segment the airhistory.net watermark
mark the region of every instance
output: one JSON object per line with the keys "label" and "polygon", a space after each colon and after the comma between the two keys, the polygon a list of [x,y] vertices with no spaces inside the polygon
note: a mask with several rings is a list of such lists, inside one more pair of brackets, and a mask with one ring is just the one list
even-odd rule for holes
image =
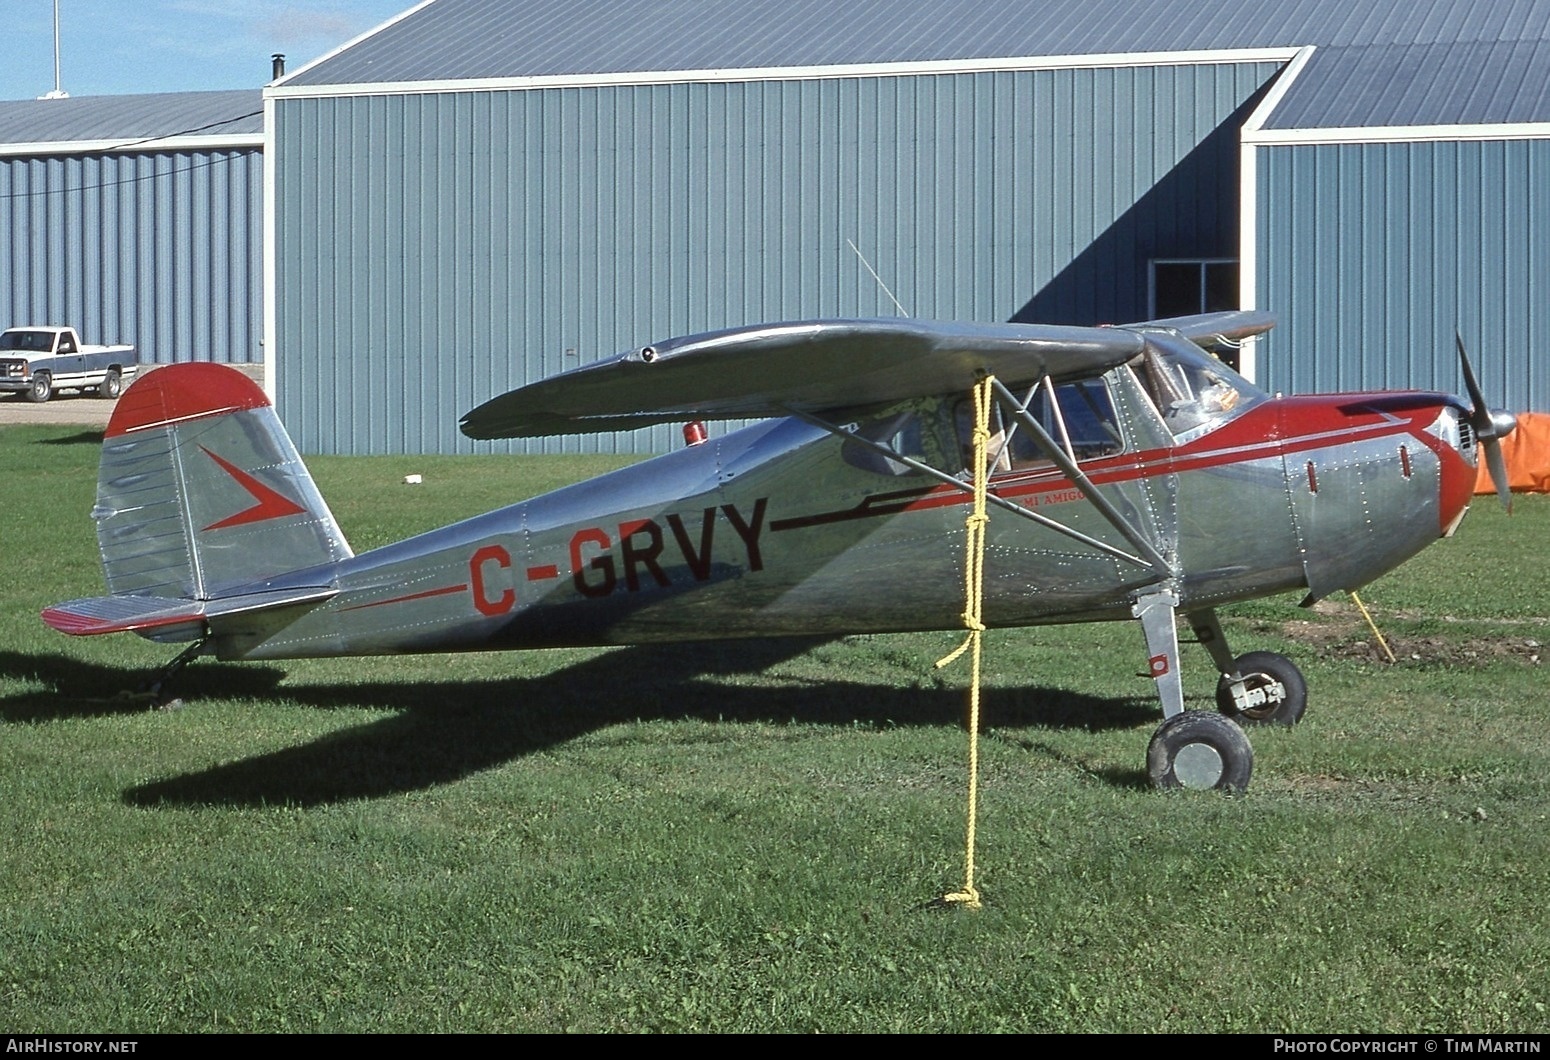
{"label": "airhistory.net watermark", "polygon": [[14,1036],[6,1039],[4,1052],[8,1054],[111,1053],[134,1053],[139,1043],[135,1040],[112,1040],[69,1038],[57,1038],[42,1036]]}

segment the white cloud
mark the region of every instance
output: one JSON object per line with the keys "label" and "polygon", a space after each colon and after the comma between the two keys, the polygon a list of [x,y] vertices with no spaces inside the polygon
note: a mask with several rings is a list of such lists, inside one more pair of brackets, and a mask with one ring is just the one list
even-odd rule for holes
{"label": "white cloud", "polygon": [[358,19],[338,11],[325,11],[288,7],[267,15],[250,23],[250,30],[258,37],[277,40],[282,46],[293,47],[312,43],[318,40],[333,41],[335,45],[343,43],[371,27]]}

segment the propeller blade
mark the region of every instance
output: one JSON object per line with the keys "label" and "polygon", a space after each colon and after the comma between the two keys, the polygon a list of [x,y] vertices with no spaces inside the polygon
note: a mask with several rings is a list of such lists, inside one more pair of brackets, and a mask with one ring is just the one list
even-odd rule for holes
{"label": "propeller blade", "polygon": [[1475,433],[1477,442],[1483,449],[1490,477],[1500,499],[1510,515],[1512,510],[1512,496],[1504,458],[1500,446],[1500,439],[1511,433],[1517,421],[1510,413],[1493,414],[1487,404],[1469,359],[1461,333],[1456,330],[1456,344],[1468,394],[1472,405],[1468,420]]}
{"label": "propeller blade", "polygon": [[1456,344],[1468,394],[1472,404],[1471,423],[1478,432],[1490,427],[1488,407],[1469,360],[1461,333],[1456,330]]}
{"label": "propeller blade", "polygon": [[1494,437],[1483,443],[1490,476],[1499,498],[1508,514],[1512,514],[1513,502],[1505,461],[1499,443]]}

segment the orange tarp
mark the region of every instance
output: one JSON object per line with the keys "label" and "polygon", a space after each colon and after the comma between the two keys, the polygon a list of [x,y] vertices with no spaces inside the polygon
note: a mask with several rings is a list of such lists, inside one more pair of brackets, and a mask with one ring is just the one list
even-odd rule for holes
{"label": "orange tarp", "polygon": [[[1515,492],[1550,492],[1550,414],[1522,413],[1517,416],[1517,427],[1500,443],[1511,489]],[[1490,479],[1483,449],[1479,458],[1479,467],[1475,494],[1495,494],[1495,488]]]}

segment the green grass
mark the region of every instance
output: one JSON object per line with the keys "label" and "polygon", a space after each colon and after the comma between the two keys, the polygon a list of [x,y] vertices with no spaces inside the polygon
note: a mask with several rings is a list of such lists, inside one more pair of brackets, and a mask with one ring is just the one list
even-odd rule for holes
{"label": "green grass", "polygon": [[[979,911],[944,908],[934,899],[962,884],[966,737],[960,726],[964,670],[931,671],[953,635],[267,664],[195,663],[177,683],[182,709],[158,710],[111,698],[172,653],[132,637],[65,639],[37,622],[41,606],[102,590],[90,523],[97,440],[66,428],[0,430],[8,483],[0,533],[11,573],[0,593],[0,1025],[13,1032],[326,1031],[1542,1031],[1550,1002],[1550,741],[1537,643],[1550,643],[1550,581],[1541,562],[1550,501],[1524,496],[1510,521],[1483,500],[1459,534],[1363,592],[1402,660],[1379,663],[1349,601],[1306,613],[1284,599],[1237,608],[1226,620],[1235,648],[1285,650],[1305,669],[1311,690],[1308,718],[1294,731],[1255,731],[1256,773],[1247,797],[1153,793],[1144,782],[1144,748],[1158,720],[1138,630],[1126,625],[993,632],[988,641],[977,881],[986,901]],[[600,458],[317,459],[316,476],[357,549],[370,547],[613,465]],[[1209,707],[1214,681],[1202,651],[1186,654],[1189,705]]]}

